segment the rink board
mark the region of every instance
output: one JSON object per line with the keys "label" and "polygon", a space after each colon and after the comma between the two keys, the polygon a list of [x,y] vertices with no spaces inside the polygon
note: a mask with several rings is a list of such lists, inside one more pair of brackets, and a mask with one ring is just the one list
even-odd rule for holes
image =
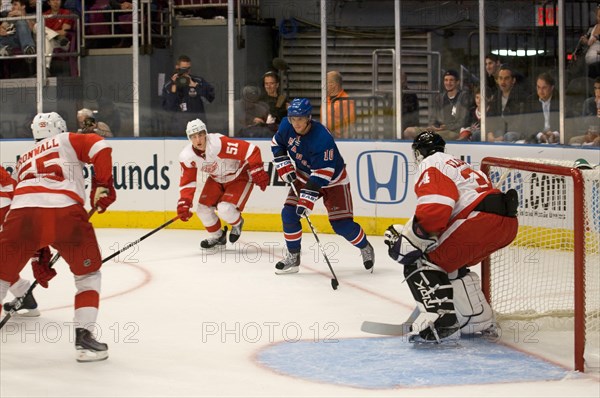
{"label": "rink board", "polygon": [[[141,138],[137,139],[108,139],[113,149],[113,171],[117,196],[117,200],[104,215],[93,217],[92,223],[97,227],[120,228],[153,228],[174,217],[179,194],[179,185],[180,168],[178,160],[179,153],[189,142],[185,139],[162,139]],[[337,143],[345,162],[351,184],[354,215],[367,234],[381,234],[391,223],[404,223],[413,213],[416,204],[416,200],[413,190],[417,169],[414,163],[410,142],[406,141],[341,141]],[[536,145],[516,145],[473,143],[447,144],[447,152],[467,161],[477,169],[485,156],[508,157],[531,157],[573,161],[583,157],[593,164],[599,162],[600,153],[598,149]],[[273,165],[269,139],[250,140],[260,148],[270,180],[266,192],[254,189],[244,209],[245,229],[259,231],[281,231],[280,211],[288,192],[289,188],[279,180]],[[3,140],[0,146],[0,163],[10,171],[14,168],[18,156],[31,148],[34,143],[29,140]],[[332,233],[323,203],[318,201],[311,217],[320,232]],[[203,227],[197,217],[193,217],[188,223],[178,222],[173,224],[171,228],[196,229]],[[202,187],[207,176],[199,172],[198,187]],[[83,171],[89,187],[89,170]],[[196,193],[197,199],[200,192],[199,188]]]}
{"label": "rink board", "polygon": [[406,337],[393,337],[342,339],[327,341],[313,341],[283,342],[269,346],[259,352],[256,357],[257,362],[277,373],[310,381],[370,389],[389,389],[452,386],[561,380],[568,377],[580,377],[569,370],[538,358],[482,338],[463,337],[458,346],[416,345],[408,342]]}

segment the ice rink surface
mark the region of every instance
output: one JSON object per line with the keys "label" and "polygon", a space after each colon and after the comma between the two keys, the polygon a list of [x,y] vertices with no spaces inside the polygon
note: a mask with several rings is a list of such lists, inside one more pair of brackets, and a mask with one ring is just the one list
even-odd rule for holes
{"label": "ice rink surface", "polygon": [[[497,397],[599,397],[600,389],[598,373],[581,374],[569,371],[572,365],[570,341],[565,341],[565,350],[547,349],[533,336],[516,333],[516,328],[504,334],[501,342],[465,338],[458,347],[415,347],[404,339],[365,334],[359,329],[364,320],[399,323],[406,319],[414,306],[399,266],[389,259],[382,238],[370,237],[377,254],[374,274],[363,269],[359,251],[336,235],[319,235],[340,282],[337,292],[331,289],[331,276],[311,233],[304,233],[301,273],[290,275],[274,275],[274,264],[283,254],[284,241],[281,233],[244,232],[237,244],[218,251],[201,251],[198,244],[205,236],[202,231],[168,229],[160,231],[104,265],[98,339],[109,344],[109,359],[98,363],[76,363],[71,323],[74,287],[71,274],[63,261],[56,264],[59,275],[51,281],[49,290],[39,287],[34,290],[42,315],[38,318],[13,318],[0,332],[0,396],[182,397],[187,396],[291,396],[314,397],[328,396]],[[97,229],[103,258],[145,234],[149,230],[121,229]],[[31,277],[29,265],[22,276]]]}

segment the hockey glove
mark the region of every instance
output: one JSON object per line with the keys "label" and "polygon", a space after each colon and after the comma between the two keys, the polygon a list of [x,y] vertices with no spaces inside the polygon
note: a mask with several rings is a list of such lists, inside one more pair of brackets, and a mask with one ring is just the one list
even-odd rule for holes
{"label": "hockey glove", "polygon": [[31,259],[31,263],[33,271],[33,274],[38,283],[44,288],[48,288],[48,283],[51,279],[57,275],[56,270],[50,268],[51,253],[49,247],[47,246],[43,248],[38,250]]}
{"label": "hockey glove", "polygon": [[90,200],[92,207],[97,209],[99,214],[105,212],[108,207],[116,200],[116,194],[112,178],[110,180],[107,184],[99,184],[94,176],[92,179],[92,188],[90,194]]}
{"label": "hockey glove", "polygon": [[394,246],[401,236],[401,232],[398,232],[403,229],[404,225],[400,224],[395,224],[389,226],[384,233],[384,242],[388,247],[388,255],[397,262],[398,254],[393,250]]}
{"label": "hockey glove", "polygon": [[315,203],[319,197],[319,192],[317,191],[306,189],[305,188],[300,190],[300,195],[296,209],[297,215],[301,217],[304,216],[308,216],[313,209]]}
{"label": "hockey glove", "polygon": [[253,183],[257,185],[262,191],[265,191],[270,179],[268,174],[264,170],[263,165],[261,164],[249,170]]}
{"label": "hockey glove", "polygon": [[429,236],[427,232],[423,230],[416,220],[413,218],[405,225],[399,238],[389,249],[388,254],[396,261],[404,265],[409,265],[413,264],[418,260],[437,243],[437,238],[433,236]]}
{"label": "hockey glove", "polygon": [[177,212],[179,217],[182,221],[186,222],[191,218],[193,214],[190,210],[191,205],[191,201],[188,199],[183,199],[183,198],[178,201]]}
{"label": "hockey glove", "polygon": [[281,155],[283,156],[278,156],[274,158],[274,163],[278,174],[282,181],[292,184],[297,178],[294,167],[290,158],[286,155]]}

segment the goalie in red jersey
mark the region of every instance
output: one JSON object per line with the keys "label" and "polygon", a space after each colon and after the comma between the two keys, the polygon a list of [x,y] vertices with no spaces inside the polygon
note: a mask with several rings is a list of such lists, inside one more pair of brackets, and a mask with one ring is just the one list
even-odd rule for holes
{"label": "goalie in red jersey", "polygon": [[439,134],[431,131],[424,131],[415,138],[412,147],[419,170],[414,189],[417,197],[417,205],[414,217],[404,226],[390,226],[385,233],[385,242],[389,247],[389,256],[404,266],[404,275],[420,312],[416,322],[418,329],[409,339],[414,342],[439,342],[459,339],[461,333],[492,333],[496,327],[493,313],[482,292],[479,277],[466,267],[475,265],[497,250],[510,244],[515,238],[518,228],[517,212],[518,198],[515,189],[503,193],[493,187],[487,176],[463,161],[445,153],[445,142]]}
{"label": "goalie in red jersey", "polygon": [[250,195],[254,184],[264,191],[269,183],[269,175],[265,172],[259,148],[248,142],[214,133],[208,134],[205,123],[198,118],[187,123],[186,133],[190,142],[181,152],[179,158],[181,167],[180,190],[177,212],[182,221],[188,221],[192,216],[191,209],[196,189],[197,174],[199,170],[208,174],[197,207],[197,214],[209,234],[208,238],[201,241],[201,248],[206,249],[226,245],[227,225],[222,229],[221,219],[232,226],[229,238],[230,243],[235,243],[240,237],[244,222],[241,214]]}
{"label": "goalie in red jersey", "polygon": [[31,127],[36,144],[33,149],[21,155],[16,165],[17,183],[10,209],[0,232],[0,301],[4,299],[10,285],[19,279],[19,274],[33,254],[32,266],[37,282],[45,288],[57,272],[50,266],[51,253],[48,246],[52,245],[68,263],[75,280],[75,346],[79,363],[102,360],[108,358],[108,348],[106,344],[96,341],[93,335],[98,313],[101,278],[100,269],[102,262],[94,229],[84,208],[85,198],[84,163],[94,165],[90,198],[92,207],[102,213],[116,200],[112,172],[112,149],[102,137],[94,134],[75,134],[66,131],[66,123],[60,115],[54,112],[36,114]]}

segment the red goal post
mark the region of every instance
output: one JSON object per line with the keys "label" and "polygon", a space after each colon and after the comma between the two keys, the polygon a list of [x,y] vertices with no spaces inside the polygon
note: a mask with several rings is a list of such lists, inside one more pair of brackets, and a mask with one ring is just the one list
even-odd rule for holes
{"label": "red goal post", "polygon": [[493,254],[482,263],[482,288],[499,320],[506,319],[538,320],[544,318],[572,319],[574,369],[583,371],[592,364],[596,368],[600,322],[599,252],[600,220],[599,198],[600,194],[599,180],[600,169],[582,170],[574,167],[574,161],[485,157],[480,168],[489,176],[493,184],[504,192],[513,187],[519,194],[519,231],[515,240],[511,245]]}

